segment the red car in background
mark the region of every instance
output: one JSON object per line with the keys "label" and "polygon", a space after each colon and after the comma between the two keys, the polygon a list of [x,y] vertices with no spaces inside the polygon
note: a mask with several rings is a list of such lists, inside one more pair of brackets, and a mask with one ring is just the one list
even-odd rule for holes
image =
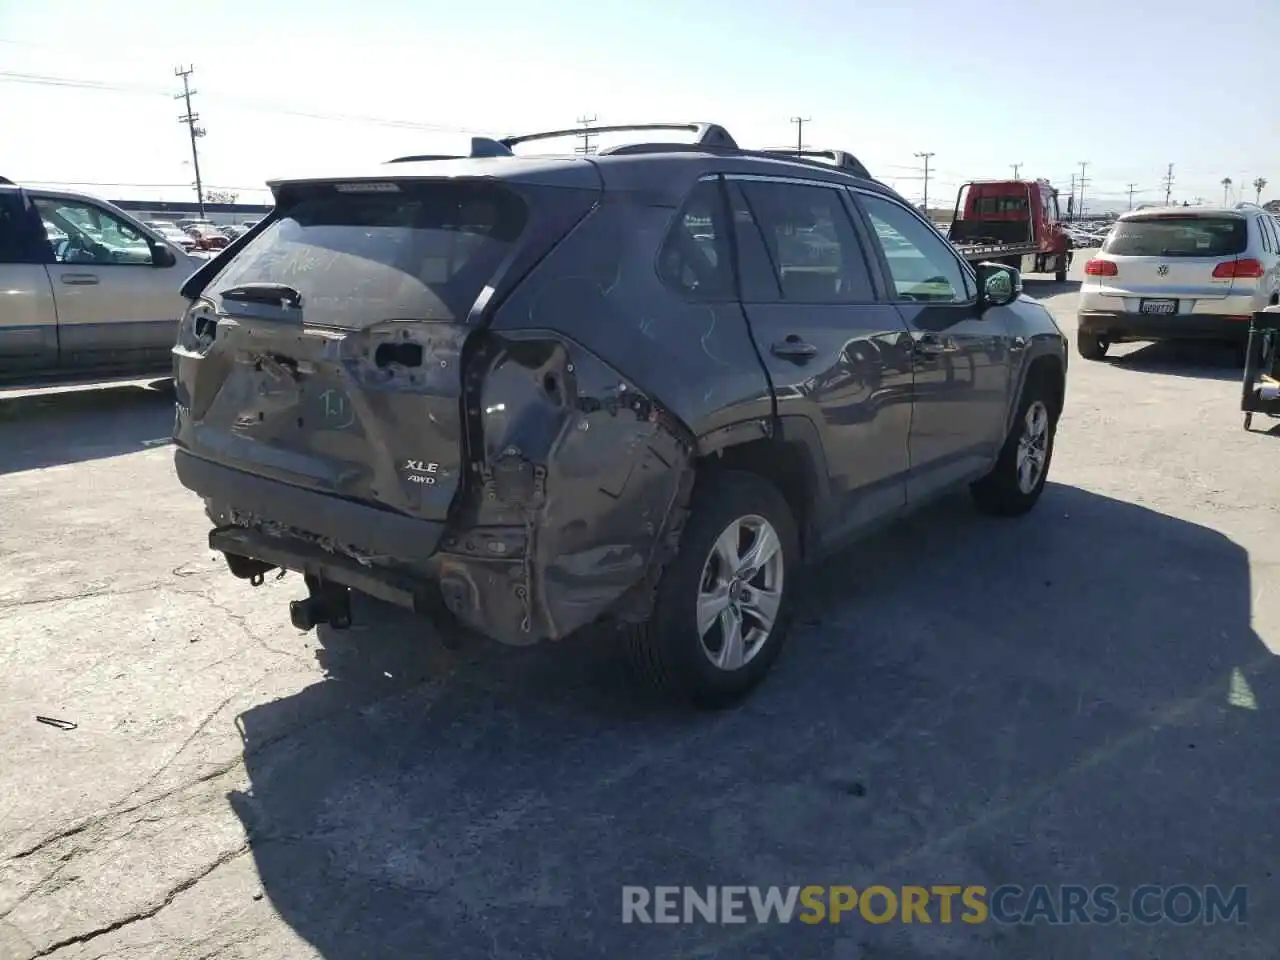
{"label": "red car in background", "polygon": [[228,246],[230,241],[227,236],[211,226],[201,225],[193,225],[186,228],[186,232],[194,239],[198,250],[219,250]]}

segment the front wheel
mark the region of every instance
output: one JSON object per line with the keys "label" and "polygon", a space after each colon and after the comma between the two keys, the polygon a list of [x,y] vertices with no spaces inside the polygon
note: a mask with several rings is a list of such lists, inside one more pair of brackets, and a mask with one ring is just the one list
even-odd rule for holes
{"label": "front wheel", "polygon": [[1027,513],[1038,502],[1046,482],[1053,451],[1056,428],[1056,402],[1045,379],[1038,377],[1027,380],[1015,420],[995,465],[989,474],[971,486],[971,492],[976,504],[983,512],[1005,516],[1017,516]]}
{"label": "front wheel", "polygon": [[667,698],[710,707],[723,706],[744,696],[763,679],[781,648],[787,632],[799,558],[799,541],[796,525],[786,501],[772,485],[754,473],[723,471],[700,477],[677,555],[660,577],[653,614],[646,623],[628,627],[627,648],[635,672]]}

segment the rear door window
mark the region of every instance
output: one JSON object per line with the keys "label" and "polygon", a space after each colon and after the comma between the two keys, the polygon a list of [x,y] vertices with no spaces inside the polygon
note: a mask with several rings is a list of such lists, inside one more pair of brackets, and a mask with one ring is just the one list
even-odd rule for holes
{"label": "rear door window", "polygon": [[1121,256],[1184,257],[1224,257],[1237,255],[1246,251],[1248,240],[1247,221],[1240,217],[1217,217],[1188,215],[1118,221],[1103,243],[1102,252]]}
{"label": "rear door window", "polygon": [[1269,216],[1260,216],[1257,221],[1262,235],[1264,249],[1269,253],[1273,253],[1280,251],[1280,247]]}
{"label": "rear door window", "polygon": [[866,259],[839,190],[827,187],[752,180],[740,182],[739,186],[766,246],[783,299],[790,302],[809,303],[869,303],[876,299]]}
{"label": "rear door window", "polygon": [[279,217],[229,263],[207,290],[213,298],[228,287],[252,283],[285,283],[300,292],[307,324],[353,329],[392,319],[463,321],[522,234],[528,219],[528,208],[519,196],[500,184],[448,181],[403,181],[374,184],[317,184],[293,188],[278,201]]}

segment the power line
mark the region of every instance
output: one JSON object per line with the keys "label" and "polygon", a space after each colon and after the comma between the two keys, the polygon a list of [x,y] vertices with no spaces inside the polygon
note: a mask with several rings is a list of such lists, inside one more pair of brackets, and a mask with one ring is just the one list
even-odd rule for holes
{"label": "power line", "polygon": [[803,137],[803,128],[806,123],[811,122],[812,118],[808,117],[793,116],[790,122],[795,125],[797,129],[796,146],[797,155],[802,154],[805,148]]}
{"label": "power line", "polygon": [[576,122],[584,128],[579,135],[582,140],[581,146],[575,148],[575,152],[584,155],[590,154],[594,152],[592,139],[595,135],[590,126],[597,121],[597,116],[593,114],[589,117],[579,117]]}
{"label": "power line", "polygon": [[184,124],[188,127],[195,178],[195,186],[200,216],[205,218],[204,192],[200,170],[197,143],[198,138],[205,136],[207,130],[196,125],[200,116],[192,111],[191,98],[196,91],[191,90],[189,79],[195,68],[189,65],[185,68],[176,66],[173,74],[182,79],[183,91],[173,99],[184,100],[186,113],[178,118],[178,122]]}
{"label": "power line", "polygon": [[1080,216],[1083,217],[1085,212],[1085,187],[1089,181],[1085,175],[1089,161],[1080,161],[1080,176],[1078,181],[1080,190],[1078,211]]}
{"label": "power line", "polygon": [[928,206],[928,189],[930,173],[929,164],[932,157],[936,155],[934,151],[928,151],[924,152],[918,152],[913,155],[924,160],[923,180],[923,193],[922,206],[927,212]]}
{"label": "power line", "polygon": [[1136,186],[1134,183],[1128,183],[1128,206],[1129,210],[1133,210],[1133,199]]}
{"label": "power line", "polygon": [[[360,123],[391,128],[447,133],[478,134],[492,134],[492,130],[484,131],[472,128],[395,119],[368,115],[320,112],[290,108],[262,101],[251,100],[205,91],[202,95],[206,98],[233,105],[243,109],[313,120],[348,123]],[[20,84],[170,98],[172,90],[138,84],[119,83],[4,71],[0,71],[0,81]]]}

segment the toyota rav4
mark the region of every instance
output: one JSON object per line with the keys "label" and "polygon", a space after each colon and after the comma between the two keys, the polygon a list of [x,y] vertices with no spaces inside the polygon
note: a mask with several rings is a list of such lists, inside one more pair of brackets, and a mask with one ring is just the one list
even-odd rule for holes
{"label": "toyota rav4", "polygon": [[971,268],[927,220],[846,153],[797,156],[739,148],[722,126],[653,124],[608,130],[689,129],[694,142],[637,142],[586,155],[530,155],[528,145],[574,131],[474,140],[468,157],[409,157],[338,177],[274,181],[275,210],[184,285],[189,303],[175,348],[177,477],[206,502],[212,548],[223,553],[233,575],[257,583],[274,568],[303,573],[309,594],[290,605],[295,626],[349,625],[353,589],[435,617],[447,615],[505,644],[561,638],[601,619],[615,623],[639,670],[669,693],[704,704],[728,703],[762,679],[783,643],[802,564],[829,554],[872,527],[964,485],[983,510],[1012,516],[1030,510],[1043,491],[1065,390],[1066,342],[1046,309],[1022,293],[1018,271],[990,263]]}

